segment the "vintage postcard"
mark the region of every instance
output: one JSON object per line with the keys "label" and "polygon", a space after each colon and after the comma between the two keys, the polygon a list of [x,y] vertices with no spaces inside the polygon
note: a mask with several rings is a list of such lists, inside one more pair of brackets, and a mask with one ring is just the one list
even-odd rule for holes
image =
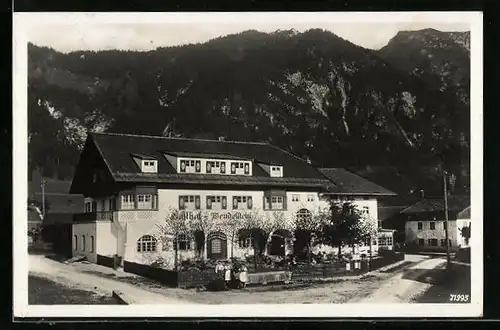
{"label": "vintage postcard", "polygon": [[14,316],[19,317],[450,317],[481,317],[483,294],[482,12],[427,12],[358,13],[324,12],[320,13],[14,13],[14,104],[13,114],[14,136]]}

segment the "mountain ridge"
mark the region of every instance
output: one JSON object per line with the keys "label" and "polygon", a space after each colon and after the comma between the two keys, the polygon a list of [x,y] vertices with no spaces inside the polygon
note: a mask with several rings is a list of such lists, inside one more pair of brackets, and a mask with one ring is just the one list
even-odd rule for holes
{"label": "mountain ridge", "polygon": [[[408,72],[408,59],[395,61],[393,53],[399,51],[401,45],[395,35],[382,52],[363,48],[325,31],[314,29],[303,33],[285,30],[273,33],[244,33],[216,38],[201,44],[161,48],[147,52],[113,51],[94,52],[80,51],[63,54],[47,48],[29,45],[30,168],[43,167],[50,176],[54,171],[63,177],[70,177],[86,130],[192,137],[202,135],[214,138],[221,136],[239,140],[262,141],[273,144],[322,166],[393,165],[411,168],[410,163],[429,164],[435,168],[436,158],[444,155],[453,171],[467,182],[468,158],[456,152],[468,154],[468,105],[456,94],[463,91],[460,78],[457,87],[441,89],[428,80],[441,72],[437,66],[428,67],[425,77]],[[46,153],[60,154],[59,166],[46,158]],[[53,147],[40,143],[40,139],[52,141]],[[461,56],[454,62],[469,65]],[[411,58],[417,65],[422,58]],[[435,52],[450,52],[436,48]],[[61,161],[67,169],[60,169]]]}

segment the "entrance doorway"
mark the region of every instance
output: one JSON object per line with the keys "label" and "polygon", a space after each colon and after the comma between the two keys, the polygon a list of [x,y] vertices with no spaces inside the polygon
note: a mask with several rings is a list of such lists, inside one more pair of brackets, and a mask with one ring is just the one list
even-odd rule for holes
{"label": "entrance doorway", "polygon": [[212,259],[216,260],[227,259],[227,236],[223,233],[219,232],[215,232],[208,235],[207,240],[207,255],[208,259]]}
{"label": "entrance doorway", "polygon": [[280,256],[284,257],[285,255],[285,239],[282,235],[273,234],[271,238],[269,254],[275,256]]}

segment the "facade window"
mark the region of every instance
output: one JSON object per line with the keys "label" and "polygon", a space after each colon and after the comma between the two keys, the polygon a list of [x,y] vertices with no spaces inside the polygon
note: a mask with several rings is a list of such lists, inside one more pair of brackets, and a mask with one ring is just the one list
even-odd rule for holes
{"label": "facade window", "polygon": [[425,244],[425,240],[423,239],[418,239],[418,245],[420,246],[424,246]]}
{"label": "facade window", "polygon": [[369,214],[369,207],[367,206],[363,206],[361,210],[361,214],[365,216],[368,216]]}
{"label": "facade window", "polygon": [[140,209],[153,209],[153,196],[150,194],[138,194],[137,197],[137,208]]}
{"label": "facade window", "polygon": [[264,209],[269,210],[284,210],[285,207],[284,202],[284,196],[278,195],[280,196],[277,196],[265,197],[264,202]]}
{"label": "facade window", "polygon": [[134,197],[136,197],[132,194],[121,195],[121,209],[126,210],[134,209],[135,207],[135,201]]}
{"label": "facade window", "polygon": [[252,209],[253,204],[252,203],[252,197],[250,196],[234,196],[233,199],[233,209]]}
{"label": "facade window", "polygon": [[86,202],[85,205],[85,211],[86,213],[90,213],[91,211],[91,202]]}
{"label": "facade window", "polygon": [[207,196],[207,202],[206,200],[207,205],[207,209],[216,209],[214,210],[222,209],[226,209],[227,207],[227,197],[225,196]]}
{"label": "facade window", "polygon": [[156,160],[143,160],[142,164],[142,171],[145,173],[156,173],[157,171],[157,164]]}
{"label": "facade window", "polygon": [[430,228],[431,230],[435,230],[435,222],[430,222]]}
{"label": "facade window", "polygon": [[297,211],[296,216],[299,223],[303,223],[311,220],[312,218],[312,213],[307,209],[301,209]]}
{"label": "facade window", "polygon": [[189,210],[200,209],[201,205],[201,200],[199,195],[185,195],[183,196],[179,196],[179,209],[184,210]]}
{"label": "facade window", "polygon": [[77,250],[78,248],[78,236],[76,235],[74,235],[74,250]]}
{"label": "facade window", "polygon": [[82,235],[82,251],[85,251],[86,243],[85,239],[85,235]]}
{"label": "facade window", "polygon": [[378,245],[381,246],[392,246],[393,244],[393,237],[391,236],[382,236],[378,238]]}
{"label": "facade window", "polygon": [[94,253],[95,251],[95,241],[94,236],[90,236],[91,240],[90,252]]}
{"label": "facade window", "polygon": [[446,243],[446,240],[445,239],[441,239],[440,242],[441,247],[445,247],[446,245],[445,241]]}
{"label": "facade window", "polygon": [[314,202],[314,195],[308,195],[307,198],[307,202]]}
{"label": "facade window", "polygon": [[446,222],[443,222],[443,229],[446,230]]}
{"label": "facade window", "polygon": [[222,253],[222,241],[220,238],[216,238],[211,240],[211,253],[214,254],[218,254]]}
{"label": "facade window", "polygon": [[243,237],[239,239],[238,244],[239,244],[239,248],[251,248],[253,246],[252,243],[253,241],[251,236],[246,236],[248,237]]}
{"label": "facade window", "polygon": [[423,228],[423,223],[422,222],[418,222],[417,227],[418,225],[418,230],[422,230]]}
{"label": "facade window", "polygon": [[280,166],[271,166],[270,169],[270,176],[273,177],[282,177],[282,167]]}
{"label": "facade window", "polygon": [[434,246],[432,247],[438,246],[438,242],[437,239],[428,239],[428,245],[430,246]]}
{"label": "facade window", "polygon": [[296,194],[293,194],[292,197],[292,202],[298,202],[300,199],[300,195]]}
{"label": "facade window", "polygon": [[180,252],[181,251],[187,251],[191,249],[191,241],[189,235],[183,233],[179,234],[178,234],[176,240],[175,238],[173,243],[174,245],[174,249],[178,248]]}
{"label": "facade window", "polygon": [[153,237],[149,235],[144,235],[137,240],[137,252],[156,252],[157,246],[157,240]]}
{"label": "facade window", "polygon": [[201,161],[199,160],[195,160],[183,159],[181,160],[180,161],[180,172],[183,173],[200,173],[201,171]]}

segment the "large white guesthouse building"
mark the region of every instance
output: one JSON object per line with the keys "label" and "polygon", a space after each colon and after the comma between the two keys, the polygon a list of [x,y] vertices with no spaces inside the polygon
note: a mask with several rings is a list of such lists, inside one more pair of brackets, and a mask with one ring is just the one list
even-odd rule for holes
{"label": "large white guesthouse building", "polygon": [[[322,198],[328,194],[351,200],[366,216],[366,220],[377,222],[377,196],[395,194],[344,169],[334,168],[320,169],[282,149],[263,143],[174,138],[105,133],[89,133],[69,192],[85,195],[85,213],[74,215],[73,232],[73,255],[85,255],[90,262],[97,262],[98,258],[118,256],[121,261],[148,264],[160,256],[172,267],[176,248],[183,260],[197,256],[202,258],[225,259],[244,256],[253,252],[248,230],[238,230],[234,235],[234,227],[255,215],[263,219],[264,227],[269,222],[267,242],[263,252],[267,254],[282,255],[294,252],[294,219],[311,217],[329,204]],[[166,239],[162,229],[173,214],[181,215],[190,223],[199,222],[205,238],[203,246],[196,246],[195,233],[189,231],[181,233],[176,241]],[[374,239],[373,252],[379,249]]]}

